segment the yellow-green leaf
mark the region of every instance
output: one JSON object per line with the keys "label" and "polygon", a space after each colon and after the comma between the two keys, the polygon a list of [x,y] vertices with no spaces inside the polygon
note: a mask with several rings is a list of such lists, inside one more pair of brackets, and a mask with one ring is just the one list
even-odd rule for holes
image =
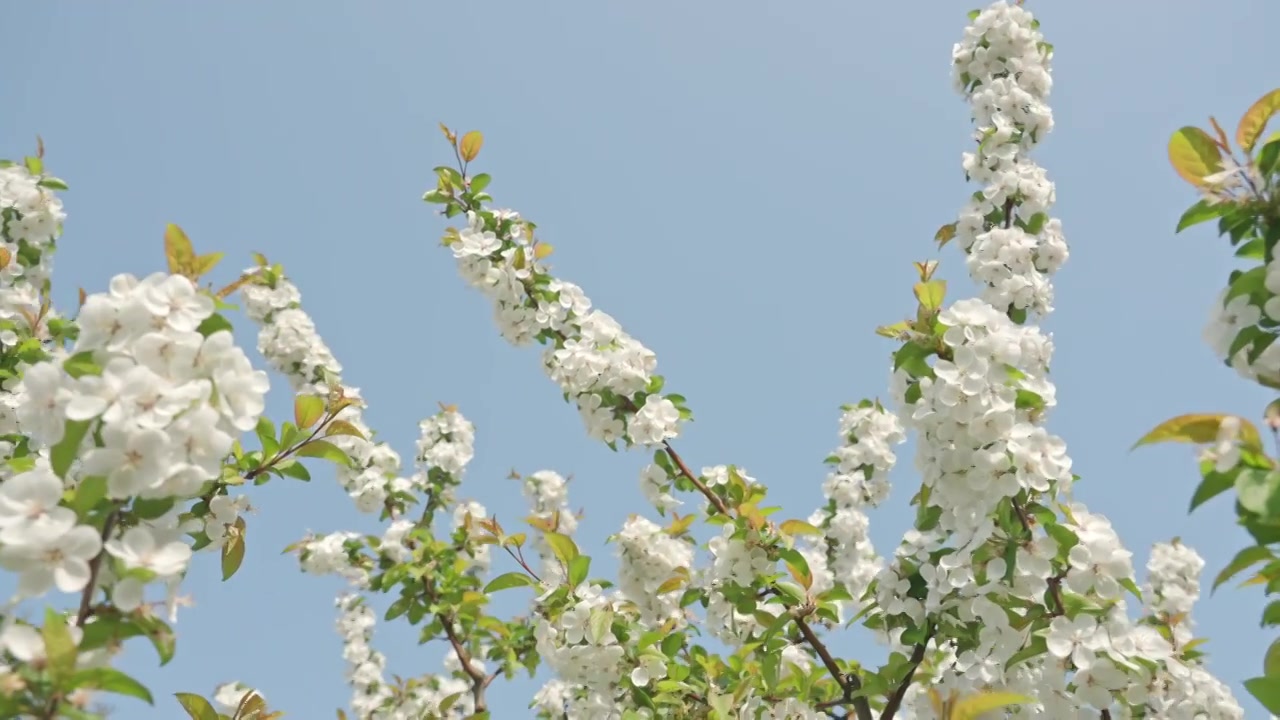
{"label": "yellow-green leaf", "polygon": [[257,720],[267,709],[266,703],[262,696],[254,692],[249,692],[243,696],[233,716],[233,720]]}
{"label": "yellow-green leaf", "polygon": [[960,699],[952,706],[950,720],[975,720],[985,713],[1015,705],[1034,703],[1034,698],[1014,693],[999,691],[985,691]]}
{"label": "yellow-green leaf", "polygon": [[197,694],[180,692],[175,693],[175,697],[182,706],[192,720],[218,720],[218,713],[208,700]]}
{"label": "yellow-green leaf", "polygon": [[539,243],[534,248],[534,258],[537,260],[541,260],[551,255],[554,249],[553,246],[547,243]]}
{"label": "yellow-green leaf", "polygon": [[1169,158],[1174,168],[1183,179],[1197,186],[1203,185],[1203,177],[1219,172],[1221,168],[1221,152],[1210,136],[1202,129],[1192,126],[1186,126],[1175,132],[1170,139],[1168,147]]}
{"label": "yellow-green leaf", "polygon": [[243,517],[237,517],[232,530],[227,537],[221,553],[221,565],[223,580],[227,580],[235,574],[243,562],[245,551],[245,544],[244,537],[246,526]]}
{"label": "yellow-green leaf", "polygon": [[658,594],[665,594],[677,590],[688,582],[688,578],[678,575],[667,579],[654,591]]}
{"label": "yellow-green leaf", "polygon": [[784,521],[779,527],[780,531],[788,535],[821,535],[822,531],[810,523],[795,519]]}
{"label": "yellow-green leaf", "polygon": [[899,338],[904,333],[908,332],[911,328],[911,323],[907,321],[903,321],[892,325],[876,327],[875,333],[881,336],[893,339]]}
{"label": "yellow-green leaf", "polygon": [[[1233,416],[1226,414],[1210,414],[1188,414],[1175,417],[1162,423],[1138,440],[1133,447],[1164,442],[1182,442],[1196,444],[1206,444],[1216,442],[1219,427],[1223,419]],[[1257,451],[1262,449],[1261,439],[1258,430],[1251,422],[1243,418],[1238,418],[1240,423],[1239,441],[1245,448]]]}
{"label": "yellow-green leaf", "polygon": [[296,424],[299,429],[307,429],[313,426],[323,416],[325,407],[323,398],[313,395],[298,395],[295,399],[294,415]]}
{"label": "yellow-green leaf", "polygon": [[1262,97],[1251,106],[1242,117],[1237,129],[1236,138],[1238,144],[1246,152],[1250,152],[1270,119],[1280,110],[1280,89],[1275,89]]}
{"label": "yellow-green leaf", "polygon": [[476,158],[483,144],[483,135],[478,131],[471,131],[464,134],[459,145],[460,155],[464,161],[470,162]]}
{"label": "yellow-green leaf", "polygon": [[356,426],[349,422],[344,420],[335,420],[326,426],[326,436],[333,436],[346,435],[366,439],[364,433],[359,430]]}
{"label": "yellow-green leaf", "polygon": [[70,633],[65,617],[51,608],[46,608],[44,626],[41,633],[45,646],[48,671],[56,683],[68,677],[74,672],[77,656],[76,644]]}
{"label": "yellow-green leaf", "polygon": [[211,272],[224,257],[226,253],[220,252],[213,253],[200,256],[194,258],[192,264],[192,271],[193,279],[197,279]]}
{"label": "yellow-green leaf", "polygon": [[957,229],[957,223],[953,223],[942,226],[935,234],[934,240],[939,243],[940,247],[945,245],[955,237]]}
{"label": "yellow-green leaf", "polygon": [[192,267],[195,257],[193,246],[187,235],[178,225],[170,223],[166,227],[164,238],[164,244],[169,274],[187,274]]}
{"label": "yellow-green leaf", "polygon": [[914,287],[914,293],[921,306],[931,311],[941,308],[945,296],[946,286],[946,280],[930,280],[932,281],[917,283]]}

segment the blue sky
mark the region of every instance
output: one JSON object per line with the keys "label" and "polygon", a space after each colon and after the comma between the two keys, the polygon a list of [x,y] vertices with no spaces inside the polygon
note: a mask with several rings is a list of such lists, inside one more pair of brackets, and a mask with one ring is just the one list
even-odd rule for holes
{"label": "blue sky", "polygon": [[[838,405],[886,392],[889,344],[872,330],[912,311],[910,262],[937,256],[931,238],[977,187],[964,184],[959,155],[970,146],[967,107],[950,89],[949,52],[965,25],[966,4],[698,2],[300,3],[26,3],[9,5],[1,155],[16,159],[45,138],[48,167],[71,184],[54,288],[65,309],[73,308],[76,287],[102,291],[112,273],[161,270],[164,223],[182,224],[201,251],[226,250],[228,279],[255,249],[284,264],[327,341],[369,401],[368,421],[409,457],[419,420],[443,401],[457,404],[479,429],[468,492],[513,525],[525,511],[507,471],[572,473],[571,501],[588,509],[581,542],[605,556],[601,540],[644,505],[636,481],[645,453],[616,454],[587,440],[577,417],[539,367],[536,352],[505,346],[481,297],[464,286],[438,239],[446,224],[418,199],[449,154],[436,122],[487,134],[478,168],[491,173],[497,202],[524,212],[557,249],[552,265],[656,352],[669,389],[686,395],[697,417],[678,446],[693,467],[734,462],[770,485],[791,516],[806,516],[819,501],[824,458],[835,445]],[[1175,237],[1176,218],[1196,198],[1168,167],[1164,145],[1173,129],[1218,115],[1228,126],[1276,81],[1269,47],[1280,21],[1280,4],[1235,0],[1230,13],[1190,0],[1154,4],[1030,1],[1056,48],[1055,129],[1037,156],[1054,181],[1072,258],[1057,279],[1054,431],[1066,438],[1081,482],[1077,497],[1110,517],[1142,567],[1150,543],[1179,535],[1207,558],[1207,581],[1246,541],[1224,499],[1186,516],[1197,475],[1185,446],[1128,452],[1135,438],[1166,417],[1190,411],[1231,411],[1255,418],[1270,397],[1217,364],[1199,337],[1211,303],[1233,263],[1209,225]],[[247,561],[233,582],[220,583],[215,558],[203,555],[185,584],[199,603],[180,617],[178,657],[162,669],[146,646],[127,652],[123,665],[157,692],[157,708],[120,698],[119,716],[148,720],[175,717],[174,691],[208,692],[219,681],[243,679],[293,718],[327,718],[347,700],[331,599],[337,584],[302,575],[280,550],[309,530],[370,529],[326,473],[310,484],[277,482],[254,491]],[[1260,591],[1225,589],[1198,606],[1199,634],[1210,636],[1211,668],[1234,685],[1258,673],[1270,633],[1259,632]],[[417,648],[416,632],[399,623],[383,625],[377,641],[401,675],[437,670],[443,647]],[[904,446],[892,502],[872,519],[877,546],[890,549],[910,522],[905,503],[915,491],[909,450]],[[520,717],[536,685],[522,681],[492,694],[497,717]],[[849,638],[835,643],[868,664],[882,660],[881,648]],[[286,416],[288,387],[276,377],[272,417]],[[960,253],[949,246],[940,259],[959,280]],[[973,293],[968,282],[952,282],[952,297]]]}

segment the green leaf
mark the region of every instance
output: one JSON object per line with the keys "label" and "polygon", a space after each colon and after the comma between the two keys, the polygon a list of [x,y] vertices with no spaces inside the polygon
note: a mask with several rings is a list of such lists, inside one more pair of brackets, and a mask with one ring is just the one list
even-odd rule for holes
{"label": "green leaf", "polygon": [[1269,647],[1264,656],[1264,674],[1273,677],[1280,677],[1280,639],[1276,639]]}
{"label": "green leaf", "polygon": [[140,519],[153,520],[161,517],[170,511],[176,503],[176,498],[172,497],[165,498],[138,498],[133,501],[131,508],[132,512]]}
{"label": "green leaf", "polygon": [[587,579],[588,574],[591,562],[591,557],[583,555],[579,555],[571,560],[568,564],[568,580],[571,585],[576,586],[580,584]]}
{"label": "green leaf", "polygon": [[1245,468],[1238,473],[1235,483],[1238,501],[1244,508],[1264,518],[1280,518],[1280,471],[1269,471],[1253,468]]}
{"label": "green leaf", "polygon": [[1205,198],[1189,208],[1182,216],[1177,224],[1176,233],[1195,225],[1220,217],[1230,205],[1223,203],[1211,203]]}
{"label": "green leaf", "polygon": [[1268,604],[1262,613],[1261,626],[1266,627],[1280,625],[1280,600],[1276,600]]}
{"label": "green leaf", "polygon": [[208,317],[197,327],[197,331],[204,337],[209,337],[214,334],[221,331],[233,332],[233,326],[225,317],[218,313],[214,313]]}
{"label": "green leaf", "polygon": [[1206,463],[1203,473],[1203,480],[1196,489],[1190,504],[1189,513],[1207,501],[1233,487],[1235,482],[1237,471],[1233,470],[1227,473],[1220,473],[1215,470],[1213,463]]}
{"label": "green leaf", "polygon": [[1211,593],[1218,587],[1249,567],[1265,560],[1273,559],[1274,555],[1269,548],[1261,545],[1257,545],[1243,548],[1215,578]]}
{"label": "green leaf", "polygon": [[91,421],[68,421],[65,426],[63,439],[54,446],[50,452],[51,465],[54,472],[60,479],[65,479],[67,473],[77,456],[82,442],[88,430]]}
{"label": "green leaf", "polygon": [[1274,133],[1258,154],[1257,167],[1264,176],[1270,176],[1277,168],[1280,163],[1280,132]]}
{"label": "green leaf", "polygon": [[1271,714],[1280,714],[1280,677],[1256,677],[1244,682],[1245,687]]}
{"label": "green leaf", "polygon": [[310,481],[311,477],[309,472],[303,464],[291,459],[277,463],[274,467],[275,470],[279,471],[282,475],[303,481]]}
{"label": "green leaf", "polygon": [[473,193],[478,193],[487,188],[491,181],[490,175],[486,173],[481,173],[471,178],[469,190]]}
{"label": "green leaf", "polygon": [[1127,591],[1140,601],[1142,600],[1142,593],[1132,578],[1125,577],[1119,580],[1119,584]]}
{"label": "green leaf", "polygon": [[140,699],[149,704],[154,705],[153,697],[147,687],[123,672],[109,667],[97,667],[79,671],[72,676],[70,683],[72,687],[99,690],[132,697]]}
{"label": "green leaf", "polygon": [[579,555],[579,551],[576,545],[570,537],[561,533],[551,532],[545,532],[544,537],[551,548],[555,556],[567,567],[572,560]]}
{"label": "green leaf", "polygon": [[175,697],[179,702],[192,720],[219,720],[219,715],[212,705],[202,696],[191,693],[175,692]]}
{"label": "green leaf", "polygon": [[89,476],[81,480],[75,491],[70,507],[82,518],[97,505],[107,494],[107,478],[103,476]]}
{"label": "green leaf", "polygon": [[51,608],[46,608],[44,626],[41,633],[45,646],[48,671],[57,683],[74,672],[77,655],[77,647],[70,633],[65,617]]}
{"label": "green leaf", "polygon": [[237,517],[234,526],[234,531],[230,532],[222,548],[221,559],[222,578],[224,582],[229,579],[237,572],[243,561],[245,552],[245,533],[246,527],[243,517]]}
{"label": "green leaf", "polygon": [[534,585],[535,581],[526,574],[522,572],[508,572],[493,579],[484,587],[483,592],[490,593],[511,588],[526,587]]}
{"label": "green leaf", "polygon": [[298,448],[297,455],[304,457],[320,458],[341,466],[350,466],[350,459],[346,453],[332,443],[322,440],[313,440]]}

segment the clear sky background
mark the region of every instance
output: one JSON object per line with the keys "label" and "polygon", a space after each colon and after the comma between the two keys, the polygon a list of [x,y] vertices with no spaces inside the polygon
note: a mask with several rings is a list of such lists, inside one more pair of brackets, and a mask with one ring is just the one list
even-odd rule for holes
{"label": "clear sky background", "polygon": [[[181,223],[201,251],[226,250],[225,279],[261,250],[291,273],[323,335],[369,402],[368,421],[408,459],[420,420],[444,401],[458,404],[479,430],[467,491],[513,526],[525,512],[509,470],[572,473],[572,502],[588,508],[581,543],[601,558],[613,552],[599,544],[632,512],[649,512],[636,484],[646,453],[613,453],[587,439],[576,414],[542,373],[536,351],[511,349],[498,336],[485,299],[465,286],[438,240],[445,224],[419,197],[432,183],[430,168],[451,158],[436,122],[487,134],[477,169],[492,173],[496,200],[533,218],[556,249],[552,265],[656,352],[669,389],[687,395],[697,418],[677,445],[693,467],[735,462],[769,485],[790,516],[806,516],[817,504],[841,404],[886,393],[890,344],[872,331],[913,311],[911,261],[938,256],[931,238],[978,187],[964,184],[959,155],[971,147],[967,106],[951,89],[949,59],[972,4],[717,1],[414,3],[232,2],[7,3],[0,12],[7,33],[0,154],[17,160],[44,136],[47,167],[71,184],[54,286],[64,309],[73,310],[76,287],[102,291],[113,273],[160,271],[164,223]],[[1029,2],[1057,51],[1052,102],[1058,125],[1037,155],[1054,180],[1072,257],[1057,279],[1055,378],[1061,399],[1050,428],[1067,439],[1081,482],[1076,496],[1112,519],[1141,571],[1151,543],[1180,536],[1207,557],[1206,584],[1245,542],[1225,497],[1189,517],[1185,510],[1198,477],[1188,448],[1128,449],[1150,426],[1184,411],[1231,411],[1255,418],[1270,397],[1219,365],[1201,339],[1202,326],[1233,262],[1209,224],[1177,237],[1173,225],[1195,196],[1168,166],[1164,147],[1172,130],[1216,115],[1228,126],[1276,81],[1272,47],[1280,6],[1272,1],[1123,3]],[[303,575],[281,549],[310,530],[371,529],[326,472],[310,484],[276,481],[252,492],[248,559],[232,582],[220,583],[215,556],[201,555],[185,585],[199,604],[180,615],[177,659],[160,669],[149,646],[130,647],[122,664],[157,692],[155,709],[121,697],[117,717],[156,720],[181,713],[169,694],[243,679],[295,719],[328,718],[348,700],[332,601],[337,583]],[[1198,606],[1199,634],[1210,636],[1211,667],[1241,695],[1273,633],[1258,631],[1261,591],[1224,589]],[[405,676],[440,668],[443,646],[416,647],[417,633],[399,621],[381,626],[376,642]],[[909,522],[906,503],[916,488],[909,446],[903,446],[891,504],[872,517],[876,546],[890,551]],[[536,685],[524,680],[491,692],[496,717],[522,717]],[[867,664],[882,661],[884,650],[858,638],[835,643]],[[288,385],[275,376],[272,418],[289,412]],[[961,251],[949,246],[940,256],[952,280],[962,279]],[[977,292],[967,280],[952,283],[952,299]],[[252,348],[254,329],[241,319],[241,340]]]}

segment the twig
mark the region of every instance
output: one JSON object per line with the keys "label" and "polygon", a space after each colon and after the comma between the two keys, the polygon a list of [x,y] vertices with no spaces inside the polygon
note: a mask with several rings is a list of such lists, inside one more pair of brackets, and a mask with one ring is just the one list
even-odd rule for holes
{"label": "twig", "polygon": [[936,628],[931,627],[925,638],[915,646],[910,660],[911,666],[906,675],[887,703],[881,715],[879,720],[891,720],[900,707],[904,697],[914,678],[914,674],[923,660],[927,644],[932,638]]}
{"label": "twig", "polygon": [[664,441],[663,445],[666,453],[677,466],[683,476],[692,483],[699,492],[706,497],[719,513],[727,517],[732,517],[731,512],[721,497],[710,490],[688,467],[680,456],[668,441]]}
{"label": "twig", "polygon": [[[487,704],[485,696],[485,692],[490,683],[496,678],[496,674],[488,677],[484,672],[473,667],[471,663],[472,658],[455,629],[452,615],[441,612],[438,616],[448,640],[465,673],[472,680],[472,692],[475,714],[487,713]],[[428,580],[424,577],[422,585],[427,596],[433,603],[438,601],[438,597]]]}

